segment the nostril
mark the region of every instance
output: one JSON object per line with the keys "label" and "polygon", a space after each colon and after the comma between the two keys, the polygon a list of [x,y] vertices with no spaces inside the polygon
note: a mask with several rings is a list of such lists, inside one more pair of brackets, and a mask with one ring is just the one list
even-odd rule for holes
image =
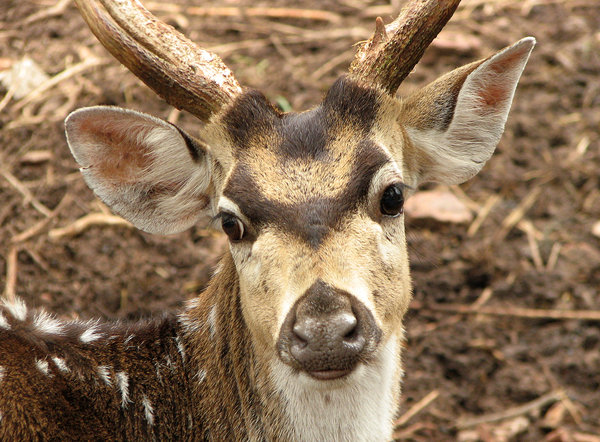
{"label": "nostril", "polygon": [[355,326],[350,330],[343,336],[344,340],[351,340],[355,338],[357,334],[357,327]]}
{"label": "nostril", "polygon": [[345,339],[352,339],[357,334],[358,326],[357,328],[358,322],[356,318],[353,314],[344,312],[338,315],[336,319],[336,326],[338,335]]}
{"label": "nostril", "polygon": [[306,344],[313,340],[317,329],[317,325],[313,319],[309,318],[302,318],[295,323],[292,328],[293,336],[295,340],[301,343]]}
{"label": "nostril", "polygon": [[297,324],[292,328],[293,332],[294,338],[302,343],[306,343],[309,341],[309,337],[307,333],[307,330],[302,326]]}

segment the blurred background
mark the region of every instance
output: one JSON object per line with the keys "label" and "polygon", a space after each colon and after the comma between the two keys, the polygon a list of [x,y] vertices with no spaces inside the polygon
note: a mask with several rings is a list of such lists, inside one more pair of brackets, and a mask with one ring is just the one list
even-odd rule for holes
{"label": "blurred background", "polygon": [[[452,187],[428,186],[407,206],[407,228],[416,296],[406,319],[405,382],[396,438],[403,440],[503,441],[507,440],[600,441],[600,4],[594,0],[465,0],[398,93],[404,95],[454,68],[489,55],[523,37],[533,34],[538,42],[518,87],[505,133],[493,158],[478,176],[464,185]],[[64,141],[63,120],[72,109],[105,103],[142,111],[177,123],[192,134],[198,127],[193,118],[168,106],[115,61],[94,39],[71,0],[2,0],[0,7],[0,290],[65,318],[106,318],[133,319],[175,309],[203,288],[226,244],[221,234],[201,225],[179,235],[160,237],[140,233],[106,209],[85,185]],[[302,110],[317,104],[333,80],[345,71],[354,54],[353,43],[370,38],[377,15],[389,23],[403,4],[360,0],[180,1],[144,1],[148,9],[204,47],[219,54],[232,69],[241,84],[260,89],[284,110]]]}

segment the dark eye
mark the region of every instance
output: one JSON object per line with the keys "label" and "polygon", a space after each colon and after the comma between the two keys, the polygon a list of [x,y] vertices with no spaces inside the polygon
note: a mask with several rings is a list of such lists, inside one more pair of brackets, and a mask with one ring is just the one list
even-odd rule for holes
{"label": "dark eye", "polygon": [[245,230],[244,225],[241,220],[234,216],[229,214],[223,214],[221,221],[222,228],[232,242],[239,241],[244,238]]}
{"label": "dark eye", "polygon": [[387,187],[384,191],[381,198],[380,205],[381,214],[394,217],[397,216],[403,212],[403,208],[404,200],[401,186],[398,184],[394,184]]}

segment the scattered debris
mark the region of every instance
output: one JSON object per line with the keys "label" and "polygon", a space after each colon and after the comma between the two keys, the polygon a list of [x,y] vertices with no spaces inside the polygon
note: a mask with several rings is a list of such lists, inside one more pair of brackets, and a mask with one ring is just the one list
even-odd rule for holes
{"label": "scattered debris", "polygon": [[7,91],[12,91],[12,96],[18,100],[22,99],[42,84],[49,80],[50,77],[36,64],[34,60],[26,56],[16,63],[12,64],[11,68],[0,72],[0,82]]}

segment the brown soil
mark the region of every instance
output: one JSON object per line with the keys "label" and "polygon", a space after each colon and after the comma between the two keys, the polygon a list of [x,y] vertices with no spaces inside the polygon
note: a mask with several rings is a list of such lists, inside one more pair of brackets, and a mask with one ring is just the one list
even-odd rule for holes
{"label": "brown soil", "polygon": [[[593,225],[600,220],[600,32],[600,3],[596,0],[467,0],[399,92],[404,93],[454,67],[488,55],[522,37],[533,34],[539,41],[518,88],[507,129],[493,158],[478,177],[454,190],[475,212],[493,197],[499,199],[474,235],[467,233],[470,226],[409,219],[407,224],[415,288],[415,303],[407,317],[406,369],[402,413],[433,391],[433,401],[398,429],[401,437],[413,440],[503,440],[502,430],[509,440],[590,440],[600,434],[600,320],[522,318],[514,308],[600,311],[600,239],[592,234]],[[51,77],[98,57],[103,63],[77,72],[29,100],[10,99],[0,113],[0,280],[4,288],[24,298],[29,305],[42,307],[65,317],[136,318],[177,308],[204,286],[225,243],[220,235],[199,227],[171,237],[151,236],[126,227],[98,224],[76,235],[52,236],[53,229],[67,226],[87,214],[105,211],[85,185],[66,146],[62,121],[71,110],[87,105],[114,104],[174,119],[191,133],[196,123],[189,115],[176,113],[115,62],[97,43],[70,2],[64,9],[35,18],[41,11],[52,12],[53,0],[3,0],[0,9],[0,70],[28,55]],[[288,17],[205,17],[185,13],[186,0],[180,0],[171,11],[151,9],[199,43],[220,53],[242,84],[262,89],[273,100],[298,110],[312,106],[351,60],[354,42],[368,37],[379,14],[388,20],[395,8],[364,0],[259,1],[259,5],[319,9],[339,17],[328,21]],[[458,420],[508,410],[558,390],[564,390],[567,399],[534,407],[512,419],[490,422],[463,430],[456,429]],[[492,294],[485,304],[496,315],[462,314],[431,309],[432,305],[471,305],[483,294]],[[258,5],[251,1],[203,1],[202,6]],[[565,416],[548,425],[547,418],[564,406]],[[28,239],[14,242],[20,234],[36,227]]]}

